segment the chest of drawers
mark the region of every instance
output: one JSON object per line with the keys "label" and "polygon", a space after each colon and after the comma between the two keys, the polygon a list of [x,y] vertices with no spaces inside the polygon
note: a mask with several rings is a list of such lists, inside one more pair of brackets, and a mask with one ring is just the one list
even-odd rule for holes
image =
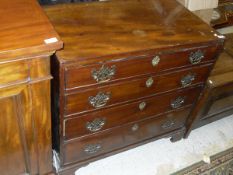
{"label": "chest of drawers", "polygon": [[224,38],[175,1],[163,0],[136,1],[132,0],[120,1],[113,1],[67,5],[59,5],[45,8],[47,15],[64,42],[64,49],[58,52],[52,62],[52,73],[54,77],[52,88],[53,114],[53,145],[56,161],[61,163],[55,165],[60,174],[71,174],[77,167],[98,159],[162,137],[171,137],[172,142],[181,139],[185,133],[188,119],[192,112],[193,107],[203,89],[204,84],[222,47]]}

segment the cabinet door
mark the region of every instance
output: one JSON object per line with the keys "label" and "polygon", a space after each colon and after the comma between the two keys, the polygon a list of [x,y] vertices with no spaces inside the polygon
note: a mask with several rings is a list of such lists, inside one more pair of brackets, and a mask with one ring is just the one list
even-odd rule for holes
{"label": "cabinet door", "polygon": [[31,174],[44,174],[52,171],[51,139],[50,104],[50,80],[30,84],[20,85],[8,88],[4,88],[0,89],[0,169],[1,175],[21,175],[26,173]]}

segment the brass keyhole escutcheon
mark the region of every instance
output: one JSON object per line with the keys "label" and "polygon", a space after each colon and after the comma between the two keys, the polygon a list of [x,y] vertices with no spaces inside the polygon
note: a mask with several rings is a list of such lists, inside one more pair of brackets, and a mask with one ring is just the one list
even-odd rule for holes
{"label": "brass keyhole escutcheon", "polygon": [[158,65],[160,61],[160,57],[159,56],[155,56],[152,60],[152,66],[154,67]]}
{"label": "brass keyhole escutcheon", "polygon": [[141,102],[139,105],[140,112],[141,111],[143,111],[144,110],[146,106],[146,102]]}
{"label": "brass keyhole escutcheon", "polygon": [[151,76],[146,82],[146,87],[148,87],[148,88],[152,86],[154,82],[153,78]]}
{"label": "brass keyhole escutcheon", "polygon": [[133,132],[137,131],[139,129],[139,125],[138,124],[134,124],[131,129]]}

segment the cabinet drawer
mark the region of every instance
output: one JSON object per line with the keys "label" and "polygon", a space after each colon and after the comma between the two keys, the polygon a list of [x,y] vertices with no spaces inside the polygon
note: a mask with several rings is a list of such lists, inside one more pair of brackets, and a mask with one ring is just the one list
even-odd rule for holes
{"label": "cabinet drawer", "polygon": [[159,116],[135,123],[130,124],[126,126],[99,133],[86,137],[68,142],[63,145],[64,150],[63,155],[64,153],[63,160],[63,164],[67,164],[86,160],[100,155],[106,153],[113,151],[144,140],[170,132],[183,126],[190,111],[190,108],[181,109],[176,111]]}
{"label": "cabinet drawer", "polygon": [[23,60],[6,63],[0,64],[0,87],[4,87],[33,81],[37,80],[42,80],[49,79],[51,78],[50,73],[50,57],[48,56],[40,56],[38,57],[34,57]]}
{"label": "cabinet drawer", "polygon": [[70,89],[90,85],[99,84],[103,82],[109,82],[135,76],[142,75],[159,72],[161,71],[175,69],[182,67],[193,65],[190,60],[192,54],[196,55],[195,59],[199,60],[198,59],[203,53],[203,57],[200,61],[200,63],[204,63],[210,61],[214,59],[214,54],[217,48],[216,45],[208,48],[204,48],[182,51],[170,54],[168,53],[159,53],[154,55],[146,56],[142,56],[125,59],[120,59],[119,61],[115,60],[115,61],[85,66],[72,66],[66,67],[65,72],[65,79],[66,89]]}
{"label": "cabinet drawer", "polygon": [[201,91],[201,87],[197,88],[192,88],[186,89],[182,91],[181,90],[163,95],[160,95],[149,98],[143,99],[139,101],[128,104],[102,110],[94,112],[84,115],[79,115],[64,120],[64,133],[65,139],[70,139],[94,133],[118,126],[128,123],[137,121],[148,117],[153,116],[189,105],[193,104]]}
{"label": "cabinet drawer", "polygon": [[46,56],[42,57],[36,57],[30,60],[29,65],[30,63],[30,76],[31,80],[47,79],[51,76],[50,73],[51,72],[50,69],[50,58],[49,56]]}
{"label": "cabinet drawer", "polygon": [[[133,100],[144,97],[149,96],[163,92],[197,84],[201,83],[205,81],[210,69],[209,65],[204,65],[183,70],[166,74],[149,76],[139,79],[134,79],[130,81],[124,81],[120,83],[116,84],[112,84],[108,86],[105,86],[89,89],[66,95],[65,100],[65,113],[66,115],[88,111],[96,110],[97,109],[119,103]],[[184,84],[182,86],[181,80]]]}
{"label": "cabinet drawer", "polygon": [[0,64],[0,87],[2,87],[18,83],[21,83],[26,82],[30,80],[30,74],[29,76],[30,71],[29,70],[29,66],[27,60],[22,60],[24,61],[18,61],[7,63]]}

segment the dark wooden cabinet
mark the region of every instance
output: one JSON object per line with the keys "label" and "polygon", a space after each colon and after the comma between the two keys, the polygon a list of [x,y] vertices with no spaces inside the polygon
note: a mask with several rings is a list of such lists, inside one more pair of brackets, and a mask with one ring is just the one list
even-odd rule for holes
{"label": "dark wooden cabinet", "polygon": [[71,0],[38,0],[41,5],[53,5],[63,3],[70,3],[73,1]]}
{"label": "dark wooden cabinet", "polygon": [[[52,164],[51,129],[50,89],[50,82],[51,78],[50,67],[50,56],[58,49],[62,47],[62,43],[37,2],[36,1],[20,0],[11,1],[5,0],[1,0],[0,3],[2,17],[0,20],[1,25],[0,38],[0,169],[1,175],[20,175],[25,174],[36,175],[43,175],[53,172]],[[48,44],[45,43],[45,39],[56,38],[56,42]]]}
{"label": "dark wooden cabinet", "polygon": [[233,25],[233,1],[231,0],[222,0],[222,1],[220,0],[219,2],[219,6],[215,9],[214,9],[216,13],[218,13],[219,18],[215,19],[215,20],[213,19],[210,24],[211,24],[212,27],[216,29],[220,29],[224,27],[231,26]]}
{"label": "dark wooden cabinet", "polygon": [[136,146],[155,139],[170,137],[173,142],[182,138],[195,118],[195,112],[194,107],[203,89],[206,80],[223,46],[223,37],[175,1],[163,0],[136,1],[132,0],[120,0],[85,4],[69,4],[46,7],[44,9],[55,29],[61,37],[65,44],[64,49],[56,53],[51,61],[53,79],[52,83],[53,129],[53,146],[57,161],[56,167],[59,174],[73,174],[78,167],[98,159]]}
{"label": "dark wooden cabinet", "polygon": [[[233,38],[233,34],[226,34],[226,36],[225,51],[219,57],[208,79],[206,88],[202,97],[202,99],[200,102],[201,106],[197,115],[197,120],[195,123],[195,127],[199,127],[209,123],[230,115],[233,114],[233,55],[232,48]],[[199,103],[197,106],[198,107]]]}
{"label": "dark wooden cabinet", "polygon": [[97,0],[38,0],[41,5],[52,5],[66,3],[77,3],[84,2],[88,2],[99,1]]}
{"label": "dark wooden cabinet", "polygon": [[[0,111],[1,115],[0,130],[0,154],[1,152],[0,160],[1,164],[0,166],[1,174],[5,175],[14,174],[22,174],[26,173],[31,174],[44,174],[52,171],[51,136],[50,131],[51,133],[50,102],[50,80],[51,78],[50,73],[39,76],[39,71],[44,71],[37,65],[40,64],[48,68],[49,72],[49,55],[47,57],[35,58],[25,61],[17,61],[12,63],[7,63],[7,67],[5,67],[4,71],[10,71],[4,76],[4,80],[11,80],[7,78],[16,76],[19,81],[11,82],[13,84],[8,84],[9,82],[1,81],[1,86],[6,85],[0,89],[0,104],[1,106]],[[23,75],[22,69],[18,72],[10,72],[11,70],[15,70],[15,63],[22,68],[20,63],[24,63],[28,65],[36,62],[38,63],[31,67],[27,67],[32,73],[28,75],[20,83],[20,79],[17,75]],[[32,78],[32,80],[28,82],[28,78]],[[4,64],[0,65],[4,67]],[[39,162],[40,166],[37,166]]]}

